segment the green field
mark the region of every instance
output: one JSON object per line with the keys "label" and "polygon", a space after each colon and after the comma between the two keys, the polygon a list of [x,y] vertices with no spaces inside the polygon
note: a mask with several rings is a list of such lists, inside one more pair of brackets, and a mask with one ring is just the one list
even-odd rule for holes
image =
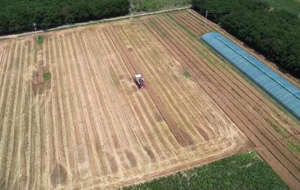
{"label": "green field", "polygon": [[181,190],[248,190],[287,190],[288,188],[275,172],[263,161],[258,157],[256,151],[251,151],[253,152],[233,156],[198,168],[183,172],[179,172],[171,176],[154,180],[153,181],[138,185],[124,188],[126,190],[168,190],[172,189]]}
{"label": "green field", "polygon": [[172,8],[177,7],[185,6],[191,4],[191,0],[132,0],[133,7],[133,11],[136,12],[146,11],[145,12],[151,11],[155,11],[159,10]]}

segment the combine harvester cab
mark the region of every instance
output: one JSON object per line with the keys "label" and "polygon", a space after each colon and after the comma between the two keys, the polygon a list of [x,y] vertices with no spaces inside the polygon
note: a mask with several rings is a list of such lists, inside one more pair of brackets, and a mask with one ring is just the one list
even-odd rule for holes
{"label": "combine harvester cab", "polygon": [[136,74],[138,75],[135,75],[134,81],[138,88],[140,89],[145,87],[145,83],[144,85],[145,81],[141,74]]}

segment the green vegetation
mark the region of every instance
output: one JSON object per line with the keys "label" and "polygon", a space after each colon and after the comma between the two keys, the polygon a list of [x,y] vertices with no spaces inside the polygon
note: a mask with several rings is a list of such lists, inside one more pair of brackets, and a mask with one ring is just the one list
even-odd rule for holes
{"label": "green vegetation", "polygon": [[283,7],[279,8],[283,1],[279,0],[265,1],[267,0],[254,0],[250,1],[246,0],[230,0],[226,1],[222,0],[192,0],[193,8],[204,16],[207,9],[209,13],[208,18],[220,25],[230,33],[242,40],[255,49],[263,54],[269,59],[277,63],[280,68],[292,74],[300,79],[300,39],[298,35],[300,32],[300,21],[297,12],[300,8],[300,2],[292,1],[296,5],[298,4],[297,8],[293,8],[292,4],[287,4]]}
{"label": "green vegetation", "polygon": [[168,177],[157,179],[147,183],[124,188],[126,190],[154,190],[158,189],[163,190],[175,189],[180,190],[198,190],[202,189],[207,190],[252,190],[287,190],[288,188],[284,183],[265,162],[260,159],[254,151],[253,152],[233,156],[202,167],[183,172],[180,172]]}
{"label": "green vegetation", "polygon": [[147,12],[152,11],[157,11],[159,10],[171,8],[185,6],[191,4],[191,0],[132,0],[133,11],[135,12],[139,12],[143,11]]}
{"label": "green vegetation", "polygon": [[45,81],[49,81],[51,78],[51,73],[49,72],[46,73],[45,72],[43,76]]}
{"label": "green vegetation", "polygon": [[188,79],[191,77],[189,72],[185,70],[184,72],[184,76],[187,80]]}
{"label": "green vegetation", "polygon": [[2,0],[0,10],[0,35],[24,32],[29,31],[33,31],[33,23],[37,23],[37,29],[41,29],[45,30],[51,28],[65,24],[69,24],[111,17],[125,15],[129,13],[129,0],[46,0]]}
{"label": "green vegetation", "polygon": [[270,124],[270,125],[273,129],[284,137],[287,137],[288,133],[284,128],[279,127],[270,120],[267,118],[264,119]]}
{"label": "green vegetation", "polygon": [[289,143],[289,148],[295,152],[300,153],[300,145],[298,143],[290,142]]}
{"label": "green vegetation", "polygon": [[41,36],[38,36],[37,40],[37,44],[42,44],[44,40],[45,39]]}

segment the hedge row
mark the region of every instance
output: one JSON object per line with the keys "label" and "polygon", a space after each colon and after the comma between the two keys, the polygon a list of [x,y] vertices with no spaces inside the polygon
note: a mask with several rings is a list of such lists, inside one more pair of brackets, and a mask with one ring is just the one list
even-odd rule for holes
{"label": "hedge row", "polygon": [[204,16],[207,9],[209,13],[208,18],[217,23],[226,30],[266,56],[270,60],[275,62],[279,67],[300,79],[300,20],[297,15],[285,10],[273,9],[266,1],[254,0],[250,1],[246,0],[192,0],[193,9]]}
{"label": "hedge row", "polygon": [[3,35],[15,33],[19,33],[33,30],[33,23],[37,23],[38,29],[47,29],[61,25],[87,21],[118,16],[129,14],[128,13],[130,5],[129,0],[3,0],[0,6],[0,35]]}

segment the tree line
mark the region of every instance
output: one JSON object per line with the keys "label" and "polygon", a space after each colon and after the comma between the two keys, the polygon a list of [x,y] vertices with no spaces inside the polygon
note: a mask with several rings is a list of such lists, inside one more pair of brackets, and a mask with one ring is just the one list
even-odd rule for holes
{"label": "tree line", "polygon": [[43,30],[59,26],[61,25],[100,19],[124,15],[128,14],[130,5],[129,0],[2,0],[0,7],[0,35],[5,35],[9,34],[25,32],[33,30],[33,23],[36,23],[38,28]]}
{"label": "tree line", "polygon": [[300,80],[300,19],[295,15],[285,10],[273,9],[266,1],[254,0],[250,1],[246,0],[192,0],[193,9],[203,15],[208,11],[208,18],[218,24],[230,33],[246,43],[264,55],[270,60],[276,63],[282,69],[292,74]]}

